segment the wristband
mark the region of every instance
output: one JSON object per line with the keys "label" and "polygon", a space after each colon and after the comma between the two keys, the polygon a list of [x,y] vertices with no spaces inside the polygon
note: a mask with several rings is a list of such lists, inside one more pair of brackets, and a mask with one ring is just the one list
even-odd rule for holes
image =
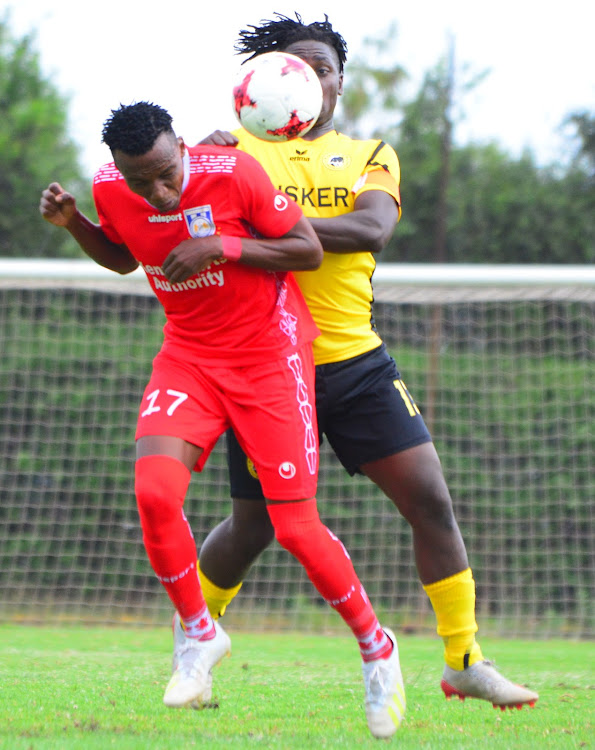
{"label": "wristband", "polygon": [[242,254],[242,242],[240,237],[221,235],[221,239],[223,258],[236,261],[240,259]]}

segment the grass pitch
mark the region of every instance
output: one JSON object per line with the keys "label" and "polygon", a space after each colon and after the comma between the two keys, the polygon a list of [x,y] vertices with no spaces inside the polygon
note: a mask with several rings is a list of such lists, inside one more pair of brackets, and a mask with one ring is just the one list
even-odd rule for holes
{"label": "grass pitch", "polygon": [[[363,688],[358,651],[352,638],[294,634],[252,634],[231,632],[233,654],[214,670],[213,708],[201,711],[166,709],[161,698],[170,673],[171,635],[167,627],[161,629],[99,628],[41,628],[0,624],[0,748],[8,750],[175,750],[194,748],[301,750],[368,748],[380,746],[367,729],[363,708]],[[403,636],[399,641],[408,705],[404,723],[390,743],[401,748],[426,748],[430,750],[568,748],[594,748],[593,705],[595,670],[593,644],[561,641],[505,641],[482,638],[483,653],[494,659],[504,674],[537,690],[541,697],[535,708],[502,712],[481,701],[445,701],[439,686],[442,665],[440,640]]]}

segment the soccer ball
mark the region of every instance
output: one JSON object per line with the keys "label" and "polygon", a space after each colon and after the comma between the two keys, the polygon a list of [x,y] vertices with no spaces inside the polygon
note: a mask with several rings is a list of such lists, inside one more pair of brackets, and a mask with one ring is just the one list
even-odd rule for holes
{"label": "soccer ball", "polygon": [[299,57],[283,52],[269,52],[260,55],[242,65],[233,86],[233,104],[235,115],[242,126],[253,135],[265,141],[287,141],[306,134],[314,125],[322,107],[322,89],[315,71]]}

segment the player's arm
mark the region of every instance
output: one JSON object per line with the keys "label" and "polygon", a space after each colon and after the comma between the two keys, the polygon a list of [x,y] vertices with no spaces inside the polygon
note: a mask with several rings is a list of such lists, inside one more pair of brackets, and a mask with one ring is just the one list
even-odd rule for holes
{"label": "player's arm", "polygon": [[353,211],[336,217],[326,218],[311,218],[310,221],[325,251],[335,253],[369,252],[378,253],[386,246],[392,235],[399,218],[399,207],[394,197],[381,189],[368,189],[356,198]]}
{"label": "player's arm", "polygon": [[323,247],[310,222],[303,215],[292,228],[283,237],[272,239],[242,238],[241,262],[248,265],[273,271],[304,271],[317,269],[321,264],[323,257]]}
{"label": "player's arm", "polygon": [[51,224],[65,228],[73,237],[88,256],[100,265],[121,274],[127,274],[137,269],[138,263],[125,245],[112,242],[108,239],[101,227],[93,222],[78,210],[74,196],[64,190],[59,183],[53,182],[42,193],[39,208],[42,217]]}
{"label": "player's arm", "polygon": [[199,145],[235,146],[237,146],[239,140],[233,133],[229,131],[215,130],[199,142]]}
{"label": "player's arm", "polygon": [[310,222],[302,215],[293,227],[283,236],[271,239],[267,238],[229,237],[217,235],[185,240],[171,251],[161,266],[168,280],[174,283],[178,283],[205,269],[215,260],[227,259],[232,262],[240,262],[246,265],[273,271],[306,270],[314,270],[321,265],[323,254],[322,246]]}

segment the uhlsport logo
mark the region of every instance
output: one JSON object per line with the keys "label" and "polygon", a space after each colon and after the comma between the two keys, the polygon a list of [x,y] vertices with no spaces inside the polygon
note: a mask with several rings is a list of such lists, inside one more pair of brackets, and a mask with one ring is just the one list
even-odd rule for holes
{"label": "uhlsport logo", "polygon": [[279,472],[280,476],[284,479],[291,479],[295,476],[296,472],[296,468],[293,463],[289,462],[290,461],[286,461],[279,465]]}
{"label": "uhlsport logo", "polygon": [[212,214],[212,210],[210,205],[206,205],[184,210],[184,215],[189,232],[192,237],[196,238],[209,236],[215,234],[215,225]]}
{"label": "uhlsport logo", "polygon": [[285,210],[289,204],[288,199],[285,195],[276,195],[274,201],[274,206],[276,210],[281,211]]}

